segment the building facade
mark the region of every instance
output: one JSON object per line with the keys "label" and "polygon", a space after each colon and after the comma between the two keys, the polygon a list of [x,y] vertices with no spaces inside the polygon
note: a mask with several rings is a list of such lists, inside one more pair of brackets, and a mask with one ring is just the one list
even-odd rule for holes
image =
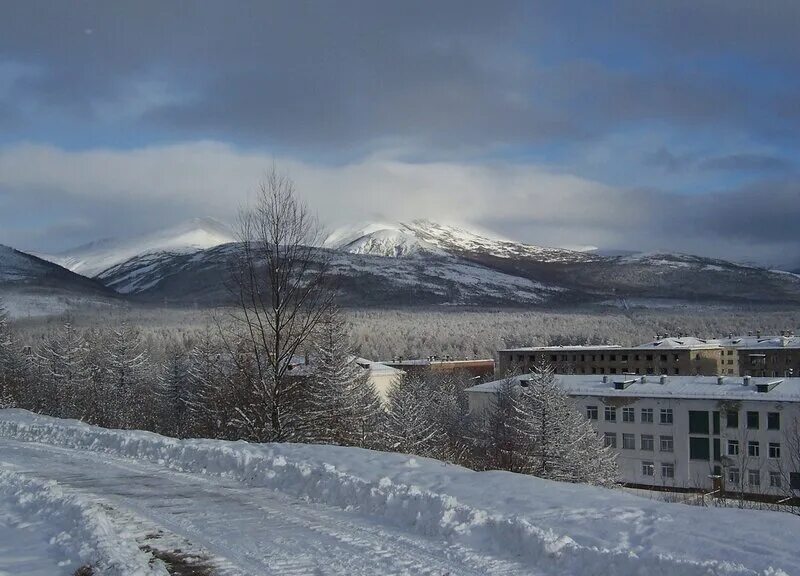
{"label": "building facade", "polygon": [[[800,423],[800,378],[793,379],[672,376],[602,376],[558,375],[555,379],[572,400],[576,408],[590,420],[598,433],[617,453],[622,483],[648,488],[676,490],[699,490],[721,495],[739,494],[776,500],[800,498],[800,439],[797,428]],[[468,390],[471,413],[482,414],[492,409],[494,395],[505,380],[473,386]],[[521,376],[509,380],[515,385],[529,377]]]}
{"label": "building facade", "polygon": [[694,375],[723,375],[730,376],[745,375],[767,377],[800,377],[800,338],[788,332],[778,336],[753,335],[708,339],[692,337],[664,337],[635,347],[624,347],[613,345],[589,346],[558,346],[514,348],[498,351],[498,374],[503,375],[514,372],[523,373],[530,371],[537,361],[544,360],[552,365],[557,374],[614,375],[620,374],[689,376]]}

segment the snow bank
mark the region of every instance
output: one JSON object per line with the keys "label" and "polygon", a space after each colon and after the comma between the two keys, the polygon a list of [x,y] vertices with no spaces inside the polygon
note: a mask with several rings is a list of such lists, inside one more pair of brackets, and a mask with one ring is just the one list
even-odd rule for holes
{"label": "snow bank", "polygon": [[113,524],[99,504],[92,503],[78,496],[65,494],[55,482],[47,483],[28,478],[22,474],[0,470],[0,500],[18,510],[27,518],[44,519],[51,532],[51,541],[60,547],[69,558],[92,566],[98,575],[109,576],[169,576],[164,564],[138,548],[135,542],[127,539],[115,531]]}
{"label": "snow bank", "polygon": [[355,511],[422,534],[528,564],[545,574],[596,574],[673,576],[761,574],[775,576],[794,572],[800,561],[793,536],[800,527],[799,518],[779,513],[699,508],[656,502],[618,491],[552,482],[501,472],[479,473],[433,460],[350,448],[285,444],[252,445],[244,442],[171,439],[147,432],[106,430],[77,422],[38,416],[21,410],[0,410],[0,436],[154,462],[174,470],[232,478],[252,486],[267,487],[308,500]]}

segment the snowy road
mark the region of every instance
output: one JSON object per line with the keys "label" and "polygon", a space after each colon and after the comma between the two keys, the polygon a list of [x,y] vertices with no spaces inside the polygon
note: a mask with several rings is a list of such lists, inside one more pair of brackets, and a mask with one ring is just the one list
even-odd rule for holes
{"label": "snowy road", "polygon": [[101,503],[119,530],[137,540],[138,544],[169,552],[176,549],[209,559],[217,574],[251,575],[332,574],[428,574],[432,575],[531,574],[530,568],[416,534],[409,533],[349,511],[304,501],[264,488],[246,487],[236,481],[173,471],[154,464],[89,452],[0,438],[0,467],[34,479],[57,482],[65,492],[73,492]]}

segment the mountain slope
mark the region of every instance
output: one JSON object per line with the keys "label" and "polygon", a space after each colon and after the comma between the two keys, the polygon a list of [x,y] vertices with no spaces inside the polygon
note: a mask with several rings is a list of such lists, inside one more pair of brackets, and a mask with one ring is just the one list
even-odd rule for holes
{"label": "mountain slope", "polygon": [[234,241],[234,235],[225,224],[210,218],[196,218],[168,229],[145,235],[123,239],[105,239],[81,246],[53,255],[40,255],[45,259],[86,277],[93,277],[114,266],[135,257],[150,253],[166,252],[173,253],[190,253]]}
{"label": "mountain slope", "polygon": [[104,306],[117,302],[119,297],[100,282],[81,276],[50,262],[6,246],[0,245],[0,296],[3,305],[13,317],[56,314],[80,306],[100,304]]}
{"label": "mountain slope", "polygon": [[[420,253],[401,258],[333,251],[321,248],[318,254],[330,258],[332,274],[345,303],[356,305],[378,306],[382,305],[447,304],[474,305],[485,304],[500,305],[539,304],[565,297],[568,292],[560,288],[495,270],[455,257]],[[149,254],[134,258],[103,272],[98,278],[108,286],[141,301],[160,301],[190,303],[223,303],[231,298],[225,281],[229,276],[230,264],[236,253],[236,244],[229,244],[190,254]]]}
{"label": "mountain slope", "polygon": [[593,261],[598,258],[590,253],[554,248],[548,248],[495,238],[458,227],[436,223],[428,220],[415,220],[407,223],[371,223],[355,227],[342,228],[331,234],[325,241],[326,247],[352,253],[384,256],[401,257],[422,252],[431,254],[472,255],[485,255],[508,259],[522,258],[543,262],[582,262]]}

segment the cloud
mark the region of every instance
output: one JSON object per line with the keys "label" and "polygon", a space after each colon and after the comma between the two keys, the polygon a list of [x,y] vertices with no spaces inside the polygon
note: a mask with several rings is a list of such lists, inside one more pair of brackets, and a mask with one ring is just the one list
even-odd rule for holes
{"label": "cloud", "polygon": [[[1,241],[22,247],[51,250],[63,242],[63,230],[52,233],[60,223],[79,221],[81,226],[71,228],[72,239],[82,241],[157,228],[203,214],[232,220],[238,208],[250,199],[262,175],[274,164],[296,181],[298,191],[329,227],[371,219],[403,220],[421,218],[480,225],[503,236],[545,245],[590,244],[612,248],[682,251],[741,260],[768,260],[780,252],[800,255],[800,239],[796,239],[796,222],[800,220],[800,187],[794,182],[760,182],[737,189],[689,195],[654,189],[623,189],[539,166],[508,163],[407,162],[385,152],[348,164],[328,165],[240,149],[210,141],[119,151],[108,150],[68,151],[46,146],[21,145],[0,149],[0,194],[6,200],[0,218]],[[24,227],[26,234],[12,228],[35,203],[51,210]],[[39,242],[35,245],[19,245],[22,240]]]}
{"label": "cloud", "polygon": [[[800,64],[792,21],[798,9],[782,1],[748,10],[745,4],[710,2],[676,2],[665,8],[643,9],[638,2],[605,3],[410,1],[395,5],[361,1],[310,4],[295,2],[243,2],[234,10],[225,4],[144,2],[115,5],[95,0],[73,3],[34,1],[9,5],[0,24],[0,64],[35,67],[41,74],[26,79],[8,108],[32,123],[41,112],[65,114],[75,122],[99,122],[176,139],[207,138],[321,155],[348,152],[351,158],[398,141],[442,159],[455,149],[484,153],[500,147],[548,146],[600,138],[640,122],[669,122],[689,132],[708,126],[737,130],[764,138],[796,141],[800,118],[787,103],[795,100]],[[775,117],[779,109],[787,111],[778,122]]]}
{"label": "cloud", "polygon": [[783,158],[768,155],[758,154],[733,154],[731,155],[710,158],[703,160],[700,164],[700,168],[706,170],[731,171],[777,172],[792,170],[793,163]]}

